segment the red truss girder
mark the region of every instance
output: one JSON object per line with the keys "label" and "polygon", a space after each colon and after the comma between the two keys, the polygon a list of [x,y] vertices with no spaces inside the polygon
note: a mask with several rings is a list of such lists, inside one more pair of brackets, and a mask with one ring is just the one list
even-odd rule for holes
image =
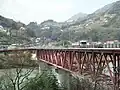
{"label": "red truss girder", "polygon": [[[111,90],[119,90],[120,85],[120,74],[119,76],[120,70],[120,50],[97,50],[79,49],[40,49],[42,50],[37,50],[37,55],[38,59],[43,61],[49,64],[51,64],[61,68],[69,71],[78,73],[82,74],[86,76],[87,75],[91,77],[92,79],[92,80],[105,83],[113,86],[114,88]],[[107,74],[103,72],[107,67]],[[112,68],[111,66],[112,64]]]}

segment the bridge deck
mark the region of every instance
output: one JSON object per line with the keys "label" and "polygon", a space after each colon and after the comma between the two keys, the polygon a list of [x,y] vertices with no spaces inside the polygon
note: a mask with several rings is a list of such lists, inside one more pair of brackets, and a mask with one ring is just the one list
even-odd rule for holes
{"label": "bridge deck", "polygon": [[20,49],[2,49],[0,50],[1,52],[6,51],[19,51],[22,50],[20,51],[24,50],[22,51],[27,50],[75,50],[76,51],[80,50],[91,51],[120,51],[120,48],[22,48]]}

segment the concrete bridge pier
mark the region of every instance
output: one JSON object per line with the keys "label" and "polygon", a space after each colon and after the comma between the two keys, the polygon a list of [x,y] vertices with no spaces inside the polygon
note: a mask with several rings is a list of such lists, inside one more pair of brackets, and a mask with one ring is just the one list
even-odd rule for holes
{"label": "concrete bridge pier", "polygon": [[40,74],[45,71],[49,71],[47,70],[51,71],[50,70],[52,71],[52,69],[48,64],[41,61],[39,63],[39,72]]}
{"label": "concrete bridge pier", "polygon": [[70,85],[71,87],[70,83],[71,79],[71,73],[63,70],[61,69],[57,69],[59,68],[55,69],[56,76],[60,84],[64,86],[66,89],[67,90],[71,90],[70,87],[71,89]]}
{"label": "concrete bridge pier", "polygon": [[61,83],[59,84],[63,86],[67,89],[65,90],[70,90],[70,82],[71,76],[70,72],[65,71],[61,69],[59,69],[55,67],[41,61],[39,63],[39,72],[40,74],[45,71],[50,71],[48,70],[52,71],[52,72],[56,77],[57,78],[59,83]]}

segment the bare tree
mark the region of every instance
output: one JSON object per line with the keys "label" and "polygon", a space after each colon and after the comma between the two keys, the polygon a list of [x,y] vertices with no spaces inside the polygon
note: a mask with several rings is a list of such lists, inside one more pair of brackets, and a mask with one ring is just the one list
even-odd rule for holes
{"label": "bare tree", "polygon": [[[5,90],[10,90],[10,88],[8,88],[10,85],[11,89],[12,90],[23,90],[25,88],[25,84],[24,84],[26,80],[28,80],[31,76],[35,69],[36,68],[35,61],[32,61],[31,58],[31,53],[27,52],[23,51],[25,52],[18,51],[20,52],[11,53],[13,54],[10,53],[10,54],[6,56],[10,64],[9,66],[10,68],[12,69],[5,69],[3,72],[4,74],[2,78],[5,78],[3,79],[2,80],[4,84],[4,86],[1,86],[5,88]],[[15,68],[12,68],[11,67],[13,67],[14,64],[15,66]],[[10,67],[10,65],[12,65],[12,66]],[[35,64],[30,64],[33,63]]]}

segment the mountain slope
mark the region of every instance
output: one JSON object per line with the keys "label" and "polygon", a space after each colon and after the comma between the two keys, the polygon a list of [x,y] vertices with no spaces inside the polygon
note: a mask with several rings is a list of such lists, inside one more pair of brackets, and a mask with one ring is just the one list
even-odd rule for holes
{"label": "mountain slope", "polygon": [[[78,38],[76,39],[78,40],[85,39],[89,39],[95,41],[100,41],[113,40],[117,39],[120,40],[119,36],[120,34],[120,28],[119,30],[120,26],[120,1],[118,1],[107,5],[91,14],[87,15],[83,20],[79,20],[79,19],[75,22],[69,26],[68,26],[67,30],[74,31],[74,37]],[[80,33],[79,34],[79,35],[76,34]],[[75,40],[77,40],[75,39],[73,39]]]}
{"label": "mountain slope", "polygon": [[83,20],[85,16],[86,18],[87,14],[83,13],[79,13],[73,16],[69,19],[68,18],[67,22],[71,22],[75,21],[79,19],[79,20]]}
{"label": "mountain slope", "polygon": [[[120,40],[120,1],[118,1],[111,4],[109,4],[91,14],[87,15],[86,14],[82,14],[80,13],[72,17],[66,21],[64,22],[57,22],[53,20],[48,20],[44,21],[40,24],[35,23],[37,22],[32,22],[27,25],[25,25],[19,22],[16,22],[10,19],[8,19],[1,17],[0,20],[0,25],[1,25],[4,27],[6,27],[10,29],[8,30],[15,31],[14,29],[16,29],[18,32],[21,26],[25,28],[24,32],[22,32],[26,34],[22,34],[19,36],[25,35],[27,38],[27,39],[34,38],[39,38],[40,43],[48,45],[49,43],[54,42],[60,43],[66,41],[76,42],[80,40],[86,39],[92,41],[98,41],[115,40]],[[18,35],[15,36],[18,37]],[[28,37],[31,37],[29,38]]]}
{"label": "mountain slope", "polygon": [[15,22],[14,20],[7,18],[6,18],[2,16],[0,16],[0,45],[3,44],[7,44],[11,45],[9,44],[22,43],[20,44],[25,43],[31,42],[30,41],[30,37],[31,37],[29,29],[27,29],[25,24],[20,22]]}
{"label": "mountain slope", "polygon": [[32,26],[27,25],[29,26],[27,27],[31,27],[33,31],[34,30],[37,36],[45,40],[42,41],[49,40],[50,40],[50,42],[54,40],[55,41],[68,40],[73,42],[78,41],[84,39],[89,39],[93,41],[102,41],[111,40],[120,39],[119,36],[120,32],[119,27],[120,29],[120,14],[119,16],[120,10],[120,1],[118,1],[111,4],[109,4],[89,15],[83,14],[80,13],[72,17],[65,22],[60,23],[53,20],[49,20],[45,21],[38,25],[39,24],[34,24],[34,26],[30,25]]}
{"label": "mountain slope", "polygon": [[120,20],[120,1],[118,1],[111,4],[107,5],[106,6],[102,8],[87,16],[88,17],[81,22],[79,22],[84,24],[84,26],[88,27],[86,26],[90,26],[96,24],[101,26],[110,27],[119,28],[120,26],[120,22],[119,24]]}

